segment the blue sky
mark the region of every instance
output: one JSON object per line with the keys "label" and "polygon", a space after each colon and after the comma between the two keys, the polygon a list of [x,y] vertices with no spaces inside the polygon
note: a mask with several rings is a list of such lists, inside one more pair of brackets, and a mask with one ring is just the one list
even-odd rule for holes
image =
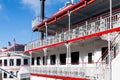
{"label": "blue sky", "polygon": [[[12,45],[13,43],[14,38],[16,41],[16,43],[25,44],[31,41],[31,37],[33,40],[38,38],[38,34],[37,32],[33,33],[32,34],[32,29],[31,25],[32,19],[36,16],[40,15],[40,1],[38,0],[0,0],[0,47],[6,46],[7,48],[8,46],[8,41],[10,41]],[[46,17],[50,17],[50,15],[57,11],[59,8],[63,7],[65,2],[69,1],[71,0],[46,0],[45,15]]]}

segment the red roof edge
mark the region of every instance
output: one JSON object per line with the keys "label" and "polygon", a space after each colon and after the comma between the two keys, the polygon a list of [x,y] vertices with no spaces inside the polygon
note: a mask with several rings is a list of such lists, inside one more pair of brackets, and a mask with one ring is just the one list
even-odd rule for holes
{"label": "red roof edge", "polygon": [[71,10],[69,11],[74,12],[79,9],[84,7],[91,3],[95,1],[96,0],[89,0],[87,4],[87,5],[85,4],[83,4],[85,0],[81,0],[75,4],[71,4],[73,5],[64,10],[59,11],[59,13],[55,15],[53,13],[53,16],[49,18],[45,21],[37,25],[37,27],[41,27],[40,28],[44,27],[46,21],[49,25],[50,24],[56,21],[55,19],[57,18],[61,19],[63,17],[67,15],[67,11]]}

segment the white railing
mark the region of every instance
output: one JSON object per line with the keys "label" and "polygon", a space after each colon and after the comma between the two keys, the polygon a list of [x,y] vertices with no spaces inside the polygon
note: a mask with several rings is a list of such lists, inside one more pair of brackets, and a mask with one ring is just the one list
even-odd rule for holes
{"label": "white railing", "polygon": [[39,24],[41,21],[41,20],[40,16],[35,17],[32,21],[32,28]]}
{"label": "white railing", "polygon": [[[91,21],[86,22],[81,25],[76,25],[79,26],[73,29],[71,29],[70,34],[70,36],[68,31],[58,34],[57,34],[54,36],[46,40],[39,40],[28,43],[25,47],[25,50],[29,50],[35,48],[41,47],[47,45],[53,44],[59,42],[72,39],[74,38],[81,37],[87,35],[88,35],[99,32],[104,31],[110,29],[110,24],[109,25],[110,17],[107,16],[105,17],[106,16],[97,18],[97,20],[94,20],[90,22]],[[115,28],[119,26],[120,26],[120,13],[117,13],[113,15],[112,18],[112,26],[111,28]]]}
{"label": "white railing", "polygon": [[52,75],[61,76],[73,77],[80,78],[87,78],[94,79],[95,80],[96,78],[96,72],[95,74],[96,70],[96,66],[95,65],[97,64],[90,64],[90,65],[91,66],[87,67],[89,64],[88,63],[85,67],[85,63],[84,66],[76,65],[68,65],[70,66],[66,65],[48,65],[44,66],[40,65],[42,66],[38,66],[34,67],[36,66],[31,66],[31,73],[44,74]]}

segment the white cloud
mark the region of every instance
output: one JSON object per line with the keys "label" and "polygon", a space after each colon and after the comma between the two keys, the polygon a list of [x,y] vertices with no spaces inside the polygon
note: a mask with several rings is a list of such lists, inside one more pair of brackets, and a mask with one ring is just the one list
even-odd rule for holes
{"label": "white cloud", "polygon": [[40,1],[38,0],[22,0],[22,3],[23,5],[28,7],[35,12],[35,15],[38,15],[40,10],[39,11],[40,7]]}
{"label": "white cloud", "polygon": [[[39,15],[40,11],[40,0],[22,0],[22,3],[23,5],[28,7],[35,12],[35,15]],[[63,4],[68,1],[71,1],[69,0],[46,0],[45,4],[46,3],[45,5],[52,6],[54,5],[52,4],[59,4],[63,3]]]}

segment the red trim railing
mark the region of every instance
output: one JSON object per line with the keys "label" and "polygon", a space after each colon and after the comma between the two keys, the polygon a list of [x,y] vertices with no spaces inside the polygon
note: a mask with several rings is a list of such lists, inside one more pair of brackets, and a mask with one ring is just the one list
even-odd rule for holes
{"label": "red trim railing", "polygon": [[65,80],[89,80],[91,79],[83,78],[76,78],[63,76],[50,75],[44,74],[32,73],[31,72],[31,76],[36,76],[41,77],[52,78]]}

